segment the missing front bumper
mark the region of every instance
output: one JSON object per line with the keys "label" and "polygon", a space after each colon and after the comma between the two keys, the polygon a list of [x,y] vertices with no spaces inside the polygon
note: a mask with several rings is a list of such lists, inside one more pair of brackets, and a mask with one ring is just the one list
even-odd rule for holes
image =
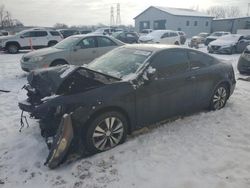
{"label": "missing front bumper", "polygon": [[60,165],[66,157],[68,153],[70,146],[74,136],[74,133],[72,125],[71,115],[69,114],[65,114],[62,118],[60,125],[58,129],[57,133],[54,138],[53,141],[49,154],[45,163],[49,168],[53,169]]}

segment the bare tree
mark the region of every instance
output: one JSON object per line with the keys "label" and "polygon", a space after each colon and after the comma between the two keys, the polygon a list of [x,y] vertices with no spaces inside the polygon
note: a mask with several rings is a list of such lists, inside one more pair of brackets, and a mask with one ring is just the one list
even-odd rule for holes
{"label": "bare tree", "polygon": [[208,9],[207,10],[207,14],[208,14],[215,17],[216,18],[225,18],[226,16],[226,11],[225,7],[219,6],[213,6]]}
{"label": "bare tree", "polygon": [[240,16],[240,12],[239,7],[233,6],[213,6],[206,10],[207,14],[208,14],[215,17],[216,18],[229,18],[236,17]]}
{"label": "bare tree", "polygon": [[239,7],[233,6],[229,7],[227,7],[226,12],[228,18],[232,18],[239,17],[240,16],[240,12]]}
{"label": "bare tree", "polygon": [[65,24],[63,23],[56,23],[53,27],[57,29],[64,29],[69,27]]}
{"label": "bare tree", "polygon": [[2,30],[4,26],[3,27],[3,23],[5,12],[5,6],[4,5],[0,5],[0,23]]}

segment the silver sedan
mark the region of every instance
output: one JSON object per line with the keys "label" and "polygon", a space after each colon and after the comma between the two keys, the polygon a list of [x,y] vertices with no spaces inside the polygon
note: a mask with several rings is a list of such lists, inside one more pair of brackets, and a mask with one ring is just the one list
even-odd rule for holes
{"label": "silver sedan", "polygon": [[24,55],[21,60],[21,67],[23,70],[28,72],[35,69],[44,68],[66,64],[80,65],[87,64],[96,58],[100,56],[117,47],[124,45],[122,42],[112,37],[100,35],[89,34],[87,35],[75,35],[67,38],[52,47],[38,50],[30,52]]}

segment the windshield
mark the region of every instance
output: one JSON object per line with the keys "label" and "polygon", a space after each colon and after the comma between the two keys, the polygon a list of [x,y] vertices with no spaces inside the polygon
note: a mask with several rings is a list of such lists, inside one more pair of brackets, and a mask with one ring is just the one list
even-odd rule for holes
{"label": "windshield", "polygon": [[211,36],[222,36],[222,33],[214,32],[216,33],[212,33]]}
{"label": "windshield", "polygon": [[103,56],[102,56],[91,63],[87,65],[87,68],[99,72],[118,78],[123,78],[129,75],[136,73],[137,71],[151,54],[153,52],[149,51],[139,50],[135,49],[123,48],[119,48],[117,49],[112,51]]}
{"label": "windshield", "polygon": [[79,37],[69,37],[65,39],[55,45],[54,48],[61,49],[68,49],[72,47],[72,46],[76,44],[79,39]]}

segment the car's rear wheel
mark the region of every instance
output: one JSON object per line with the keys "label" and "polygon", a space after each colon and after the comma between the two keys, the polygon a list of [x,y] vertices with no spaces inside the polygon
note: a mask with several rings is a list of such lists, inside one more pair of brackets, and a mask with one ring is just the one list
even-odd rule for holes
{"label": "car's rear wheel", "polygon": [[210,109],[213,110],[219,110],[224,107],[227,101],[229,95],[229,91],[228,87],[224,84],[220,84],[215,90],[210,103]]}
{"label": "car's rear wheel", "polygon": [[86,132],[85,139],[86,147],[89,152],[94,153],[105,151],[113,148],[122,143],[126,140],[127,134],[127,130],[128,124],[126,118],[120,113],[113,111],[111,112],[107,112],[102,114],[98,116],[92,121],[91,122]]}
{"label": "car's rear wheel", "polygon": [[19,49],[18,45],[14,44],[8,44],[6,48],[8,52],[8,53],[13,54],[14,54],[18,53]]}
{"label": "car's rear wheel", "polygon": [[51,41],[48,43],[48,47],[51,47],[55,45],[56,43],[57,45],[57,41]]}

